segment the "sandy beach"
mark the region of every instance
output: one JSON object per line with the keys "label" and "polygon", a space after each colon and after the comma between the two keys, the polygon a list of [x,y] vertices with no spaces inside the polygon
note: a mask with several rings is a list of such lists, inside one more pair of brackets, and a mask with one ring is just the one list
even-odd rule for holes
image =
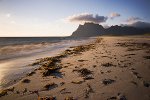
{"label": "sandy beach", "polygon": [[103,36],[101,37],[97,37],[94,42],[89,43],[85,45],[71,47],[60,54],[54,57],[48,57],[39,59],[34,63],[30,65],[34,66],[40,66],[39,68],[30,73],[25,77],[18,82],[7,89],[1,91],[0,96],[0,100],[150,100],[150,38],[147,36]]}

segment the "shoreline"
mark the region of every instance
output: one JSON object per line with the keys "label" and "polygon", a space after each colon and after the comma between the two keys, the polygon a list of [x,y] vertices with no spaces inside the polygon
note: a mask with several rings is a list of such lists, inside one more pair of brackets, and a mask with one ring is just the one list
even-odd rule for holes
{"label": "shoreline", "polygon": [[[5,79],[6,78],[1,79],[4,80],[0,82],[2,82],[1,85],[2,88],[0,90],[5,88],[9,86],[11,85],[9,84],[13,84],[17,82],[19,82],[17,81],[23,78],[21,77],[27,76],[25,75],[31,71],[29,70],[33,70],[36,69],[36,66],[28,66],[28,64],[30,64],[36,61],[36,59],[38,59],[42,58],[47,57],[47,56],[52,57],[59,54],[71,46],[76,46],[88,43],[89,42],[94,41],[94,39],[92,38],[85,38],[85,40],[81,40],[81,41],[77,39],[78,40],[70,40],[69,39],[70,43],[69,42],[65,44],[64,45],[64,41],[66,41],[67,42],[68,40],[64,40],[61,42],[56,43],[51,45],[52,46],[48,47],[52,49],[39,53],[36,56],[35,54],[22,56],[13,58],[14,59],[9,59],[2,61],[1,61],[0,65],[2,69],[1,74],[2,72],[2,76],[4,72],[5,75],[3,76],[7,78]],[[15,70],[18,73],[16,74],[15,75]],[[11,74],[15,77],[10,76]],[[14,70],[14,75],[12,71]],[[10,70],[10,75],[9,72],[9,68]],[[20,78],[18,76],[19,74]],[[5,81],[6,83],[6,84],[4,83]],[[0,79],[2,78],[1,76]],[[9,77],[6,77],[7,76]],[[13,82],[14,81],[16,82]]]}
{"label": "shoreline", "polygon": [[[42,67],[41,63],[44,62],[51,60],[55,59],[54,60],[56,59],[54,58],[59,59],[58,62],[60,61],[61,58],[64,58],[70,55],[82,52],[84,52],[84,50],[82,51],[81,49],[85,48],[89,48],[85,46],[87,46],[94,45],[93,40],[91,41],[86,44],[81,45],[77,46],[70,47],[67,49],[63,51],[59,54],[58,54],[55,56],[47,57],[36,59],[36,61],[31,64],[28,65],[31,66],[41,66],[37,68],[36,68],[32,71],[28,72],[27,74],[22,77],[18,78],[20,79],[14,80],[15,82],[9,84],[12,84],[8,86],[1,89],[3,90],[0,91],[8,91],[12,89],[13,87],[14,86],[20,81],[28,76],[32,76],[33,74],[34,73],[38,70],[42,68],[43,66]],[[95,41],[95,38],[94,40],[95,42],[99,42],[100,41]],[[60,68],[56,68],[56,70],[58,69],[62,69]],[[71,52],[71,51],[75,51],[76,52]],[[51,62],[53,63],[54,61]],[[57,63],[57,61],[55,62]],[[48,74],[47,76],[49,76]],[[78,49],[80,50],[77,50]],[[54,69],[55,71],[55,68]]]}
{"label": "shoreline", "polygon": [[[41,66],[41,67],[30,73],[20,81],[14,85],[3,91],[3,95],[1,91],[1,99],[3,100],[17,97],[17,100],[23,99],[24,100],[28,100],[30,97],[32,100],[36,100],[42,98],[49,98],[61,100],[64,99],[68,100],[89,99],[100,99],[105,100],[103,99],[120,98],[128,98],[133,99],[140,100],[140,96],[134,96],[140,93],[139,90],[131,95],[126,92],[131,92],[129,88],[137,89],[136,88],[136,83],[141,87],[137,87],[142,89],[143,93],[147,93],[144,100],[148,100],[149,98],[148,90],[149,86],[149,78],[148,74],[149,70],[143,73],[148,66],[141,71],[138,69],[142,69],[139,67],[135,68],[134,66],[140,65],[136,63],[132,57],[138,55],[138,53],[133,53],[135,48],[136,52],[142,51],[142,56],[146,57],[145,52],[149,52],[149,49],[146,51],[145,46],[149,48],[149,44],[146,45],[146,40],[143,40],[143,42],[137,40],[138,39],[115,37],[98,37],[96,41],[88,44],[72,47],[66,50],[62,53],[56,56],[43,58],[32,64],[34,66]],[[134,47],[134,45],[130,47],[131,44],[122,44],[126,41],[135,43],[138,41],[137,44],[141,46]],[[125,85],[129,85],[126,90],[121,91]],[[133,51],[128,51],[124,52],[124,48],[127,48]],[[149,64],[147,57],[146,60],[143,65]],[[136,60],[138,60],[141,55],[137,56]],[[116,56],[115,52],[121,53]],[[116,91],[120,91],[117,95]],[[116,90],[113,90],[114,87],[116,87]],[[135,71],[136,68],[139,72]],[[124,78],[127,80],[122,80]],[[150,42],[148,40],[147,38],[148,43]],[[132,75],[133,72],[133,77]]]}

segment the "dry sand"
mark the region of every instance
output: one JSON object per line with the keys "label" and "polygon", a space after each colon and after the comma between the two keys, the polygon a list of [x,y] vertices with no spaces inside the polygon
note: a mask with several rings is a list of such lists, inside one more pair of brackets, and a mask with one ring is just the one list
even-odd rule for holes
{"label": "dry sand", "polygon": [[[4,91],[3,90],[4,96],[0,96],[0,100],[36,100],[45,97],[52,98],[47,100],[88,100],[150,100],[150,37],[137,37],[100,37],[99,41],[95,43],[91,43],[89,49],[86,49],[81,52],[77,51],[76,53],[70,54],[64,57],[60,58],[60,61],[56,61],[57,65],[62,67],[58,69],[59,71],[53,73],[53,74],[43,77],[43,72],[45,71],[42,67],[34,71],[33,75],[28,76],[24,78],[19,82],[11,87],[10,86],[10,90]],[[25,79],[25,83],[21,82]],[[8,93],[5,95],[6,91]],[[40,99],[43,100],[45,99]]]}

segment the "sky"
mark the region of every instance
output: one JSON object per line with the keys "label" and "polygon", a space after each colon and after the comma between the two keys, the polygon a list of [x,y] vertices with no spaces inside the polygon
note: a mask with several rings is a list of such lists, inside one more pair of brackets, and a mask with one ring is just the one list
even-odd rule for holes
{"label": "sky", "polygon": [[150,6],[150,0],[0,0],[0,37],[9,37],[14,36],[12,37],[21,36],[54,36],[68,36],[72,34],[72,32],[76,30],[79,24],[83,24],[85,22],[92,22],[100,24],[106,27],[113,25],[127,24],[131,24],[138,21],[148,22],[149,24],[150,20],[150,12],[149,14]]}

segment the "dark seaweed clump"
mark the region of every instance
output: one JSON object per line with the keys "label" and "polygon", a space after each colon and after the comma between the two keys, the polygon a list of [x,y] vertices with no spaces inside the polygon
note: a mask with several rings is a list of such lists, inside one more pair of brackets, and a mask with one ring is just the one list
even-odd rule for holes
{"label": "dark seaweed clump", "polygon": [[61,56],[55,56],[57,57],[53,57],[49,58],[47,62],[43,64],[42,63],[42,68],[44,68],[43,76],[49,76],[54,73],[59,73],[59,69],[61,68],[58,64],[60,61]]}
{"label": "dark seaweed clump", "polygon": [[107,67],[115,66],[111,63],[105,63],[103,64],[102,65],[102,66]]}
{"label": "dark seaweed clump", "polygon": [[127,51],[133,51],[142,50],[146,50],[150,48],[150,44],[148,43],[143,43],[129,42],[126,42],[122,43],[117,43],[116,46],[127,47],[128,47]]}
{"label": "dark seaweed clump", "polygon": [[29,79],[25,79],[21,82],[24,83],[30,83],[30,80]]}
{"label": "dark seaweed clump", "polygon": [[0,97],[4,96],[8,94],[7,91],[8,90],[4,90],[0,92]]}
{"label": "dark seaweed clump", "polygon": [[58,85],[53,82],[53,83],[46,84],[44,87],[45,90],[50,90],[57,87]]}
{"label": "dark seaweed clump", "polygon": [[145,59],[150,59],[150,56],[144,56]]}
{"label": "dark seaweed clump", "polygon": [[85,68],[83,68],[79,70],[76,71],[80,73],[80,75],[84,77],[88,75],[92,74],[92,71],[89,70]]}
{"label": "dark seaweed clump", "polygon": [[109,79],[105,79],[101,82],[105,85],[108,85],[114,83],[115,81],[116,80]]}

